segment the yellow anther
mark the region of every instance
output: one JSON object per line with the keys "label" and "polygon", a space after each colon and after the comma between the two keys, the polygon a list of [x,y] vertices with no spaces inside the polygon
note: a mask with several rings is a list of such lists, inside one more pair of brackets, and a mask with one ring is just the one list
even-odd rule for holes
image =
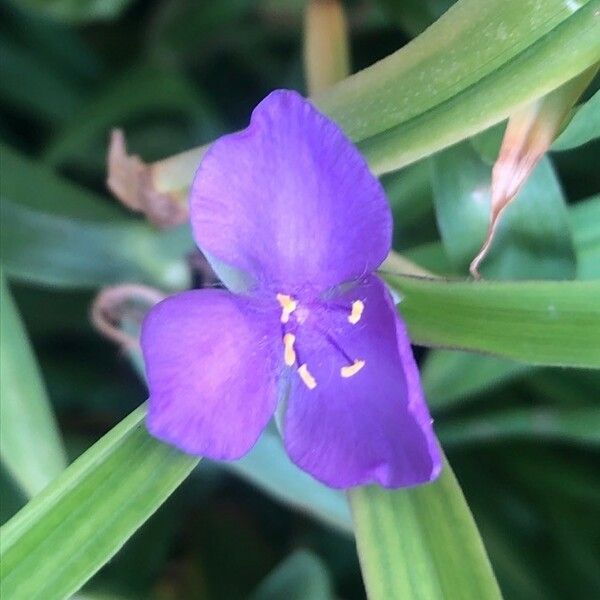
{"label": "yellow anther", "polygon": [[348,321],[353,325],[359,322],[363,313],[364,309],[364,304],[361,300],[357,300],[352,303],[351,313],[348,317]]}
{"label": "yellow anther", "polygon": [[308,370],[306,363],[303,363],[298,369],[298,373],[300,377],[306,386],[310,389],[314,389],[317,385],[315,378],[312,375]]}
{"label": "yellow anther", "polygon": [[296,361],[296,354],[294,349],[294,345],[296,338],[294,334],[290,333],[286,333],[283,338],[284,348],[284,361],[287,366],[292,366]]}
{"label": "yellow anther", "polygon": [[366,364],[364,360],[356,359],[352,365],[342,367],[340,370],[340,373],[343,378],[347,378],[351,377],[360,371]]}
{"label": "yellow anther", "polygon": [[288,295],[279,293],[276,296],[277,301],[278,301],[282,308],[282,313],[280,319],[281,323],[287,323],[291,314],[295,311],[298,305],[298,302]]}

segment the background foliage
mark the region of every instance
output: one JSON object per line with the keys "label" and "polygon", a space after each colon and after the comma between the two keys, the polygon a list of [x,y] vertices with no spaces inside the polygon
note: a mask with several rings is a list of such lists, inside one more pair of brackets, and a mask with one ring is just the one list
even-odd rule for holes
{"label": "background foliage", "polygon": [[[274,87],[305,89],[302,67],[302,1],[298,0],[168,0],[16,1],[0,3],[0,108],[2,231],[2,414],[1,517],[3,524],[77,456],[108,432],[99,451],[80,462],[61,489],[48,487],[45,503],[33,503],[4,529],[3,544],[19,543],[6,554],[6,597],[21,568],[32,587],[23,597],[33,598],[40,580],[47,586],[44,599],[76,590],[88,566],[69,563],[69,580],[60,571],[76,546],[88,544],[98,569],[116,549],[111,530],[134,531],[190,471],[191,475],[80,592],[82,598],[364,598],[347,500],[293,469],[281,453],[276,434],[270,431],[243,462],[223,466],[177,456],[144,435],[139,410],[110,430],[145,400],[145,386],[133,358],[99,337],[90,324],[88,310],[96,291],[107,285],[133,280],[170,291],[203,282],[186,226],[162,233],[117,204],[105,191],[105,162],[108,134],[112,126],[124,127],[132,151],[150,162],[198,145],[246,124],[249,110]],[[476,520],[505,598],[592,598],[600,593],[599,371],[600,357],[600,195],[597,78],[584,95],[585,105],[506,214],[482,274],[494,280],[581,280],[576,283],[489,283],[473,298],[471,283],[434,283],[390,276],[389,280],[405,299],[400,305],[416,342],[493,353],[498,356],[437,349],[417,351],[441,442]],[[496,127],[443,150],[438,140],[452,138],[460,124],[444,102],[398,113],[395,123],[375,122],[365,131],[342,93],[317,100],[346,124],[379,173],[403,167],[382,177],[396,218],[394,248],[429,270],[448,277],[463,276],[486,231],[490,168],[501,138]],[[451,1],[347,1],[354,71],[361,69],[403,46],[444,12]],[[456,86],[453,73],[437,73],[458,108],[485,99],[487,109],[499,111],[514,80],[523,89],[546,91],[552,67],[528,77],[508,44],[481,84]],[[43,512],[67,529],[101,508],[114,513],[113,523],[61,545],[61,533],[32,524]],[[530,56],[566,39],[558,2],[548,1],[550,18]],[[416,495],[402,497],[394,517],[443,508]],[[405,69],[397,87],[417,85],[419,72]],[[380,97],[377,89],[364,85],[365,110]],[[424,550],[415,544],[405,556],[416,557]],[[569,46],[571,63],[584,52]],[[475,67],[456,58],[468,75]],[[356,512],[364,500],[359,495],[351,502]],[[556,72],[570,68],[565,59]]]}

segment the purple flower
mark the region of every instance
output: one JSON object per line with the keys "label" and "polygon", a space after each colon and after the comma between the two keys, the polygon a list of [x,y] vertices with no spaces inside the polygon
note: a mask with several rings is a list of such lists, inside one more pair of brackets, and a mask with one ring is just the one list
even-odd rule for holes
{"label": "purple flower", "polygon": [[224,460],[238,459],[250,450],[278,407],[285,448],[294,463],[329,486],[343,488],[374,482],[392,488],[430,482],[440,472],[441,460],[406,330],[384,285],[373,273],[391,249],[392,217],[381,186],[359,153],[338,127],[295,92],[275,91],[256,107],[248,129],[222,138],[213,144],[200,165],[191,192],[191,219],[194,237],[230,290],[195,290],[166,299],[151,310],[143,325],[142,342],[150,390],[148,428],[152,434],[186,452]]}

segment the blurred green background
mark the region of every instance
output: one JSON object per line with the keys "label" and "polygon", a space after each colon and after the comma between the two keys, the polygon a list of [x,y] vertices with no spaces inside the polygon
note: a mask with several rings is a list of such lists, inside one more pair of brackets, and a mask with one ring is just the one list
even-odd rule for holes
{"label": "blurred green background", "polygon": [[[305,92],[302,63],[303,0],[103,0],[0,1],[0,123],[2,183],[2,262],[27,330],[71,460],[79,455],[145,399],[145,388],[126,354],[99,336],[90,325],[89,307],[98,290],[109,284],[137,280],[169,291],[203,279],[193,261],[193,246],[185,228],[161,234],[119,205],[106,191],[106,155],[109,130],[117,125],[126,131],[130,151],[150,162],[199,145],[246,124],[251,108],[273,88],[292,88]],[[506,598],[591,598],[600,596],[599,378],[596,371],[534,368],[502,360],[449,352],[419,350],[428,394],[442,441],[478,524]],[[290,506],[262,481],[273,475],[267,465],[230,470],[204,461],[178,490],[84,589],[81,597],[189,599],[204,598],[364,598],[364,593],[353,538],[341,528]],[[395,248],[439,274],[465,274],[464,257],[474,250],[447,243],[457,215],[448,215],[446,197],[453,203],[464,186],[474,185],[485,163],[485,135],[384,178],[396,217]],[[599,193],[598,141],[551,156],[534,199],[556,197],[545,240],[560,257],[547,266],[543,247],[534,268],[548,277],[571,279],[585,263],[588,277],[598,277],[598,200],[580,213],[578,202]],[[354,71],[367,66],[407,43],[452,4],[444,0],[347,1]],[[5,522],[27,499],[3,468],[1,518]],[[500,278],[532,276],[520,254],[518,262],[490,257],[491,274]],[[471,173],[474,181],[456,182],[456,172]]]}

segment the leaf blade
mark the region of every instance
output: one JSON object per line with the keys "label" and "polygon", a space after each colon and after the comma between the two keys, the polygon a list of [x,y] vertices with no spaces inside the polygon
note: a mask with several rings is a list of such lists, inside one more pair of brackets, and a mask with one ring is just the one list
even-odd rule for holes
{"label": "leaf blade", "polygon": [[577,253],[577,279],[594,280],[600,279],[600,195],[596,195],[571,207],[570,212],[570,217]]}
{"label": "leaf blade", "polygon": [[532,364],[600,368],[600,307],[597,299],[600,295],[600,281],[539,282],[490,282],[450,281],[392,275],[386,275],[386,281],[403,296],[399,308],[408,325],[409,332],[414,343],[429,346],[453,348],[492,354]]}
{"label": "leaf blade", "polygon": [[556,441],[587,446],[600,446],[600,410],[594,407],[560,408],[541,406],[530,408],[517,408],[491,412],[480,415],[447,420],[439,424],[438,431],[441,440],[446,448],[459,446],[487,444],[517,440],[543,440]]}
{"label": "leaf blade", "polygon": [[189,474],[200,459],[185,455],[149,436],[143,423],[146,408],[140,407],[93,446],[40,494],[31,501],[0,530],[2,535],[0,588],[3,596],[19,599],[31,598],[50,599],[67,597],[78,590],[123,544]]}
{"label": "leaf blade", "polygon": [[429,352],[421,369],[421,375],[428,404],[434,412],[447,410],[455,407],[467,401],[473,396],[511,380],[532,369],[529,365],[522,363],[486,355],[464,352],[433,349]]}
{"label": "leaf blade", "polygon": [[275,568],[251,595],[249,600],[276,600],[284,597],[293,600],[333,600],[334,596],[328,571],[320,559],[315,555],[306,551],[296,551]]}
{"label": "leaf blade", "polygon": [[434,483],[406,490],[390,491],[374,486],[355,489],[349,492],[361,565],[370,600],[393,600],[403,598],[425,598],[432,600],[449,598],[474,599],[497,599],[501,597],[486,552],[467,504],[451,469],[446,461],[440,478]]}
{"label": "leaf blade", "polygon": [[2,273],[0,273],[0,299],[2,307],[0,314],[0,353],[1,419],[0,452],[3,462],[24,491],[30,496],[39,492],[67,466],[66,455],[35,357],[19,314]]}
{"label": "leaf blade", "polygon": [[294,465],[285,452],[278,434],[267,430],[263,432],[257,443],[251,451],[239,461],[221,463],[222,467],[249,481],[271,496],[289,506],[306,513],[346,533],[352,533],[352,522],[347,501],[342,492],[327,487],[314,479]]}
{"label": "leaf blade", "polygon": [[[579,3],[575,12],[562,0],[526,1],[460,0],[416,40],[375,64],[355,74],[312,99],[318,108],[337,122],[366,157],[373,172],[379,175],[399,169],[503,121],[517,108],[551,92],[598,62],[600,51],[599,25],[595,14],[600,6],[600,0],[589,0]],[[154,187],[160,192],[185,197],[192,180],[194,170],[208,147],[203,145],[154,164]],[[487,38],[480,31],[490,32],[495,29],[500,39]],[[455,63],[448,67],[449,56]]]}
{"label": "leaf blade", "polygon": [[95,287],[121,282],[129,279],[173,289],[185,287],[188,282],[188,270],[183,255],[192,244],[188,231],[184,228],[158,233],[150,225],[125,216],[121,210],[82,188],[66,181],[47,169],[2,145],[2,174],[0,190],[2,201],[0,205],[2,229],[1,244],[3,266],[10,277],[23,281],[65,287]]}
{"label": "leaf blade", "polygon": [[585,144],[600,137],[600,91],[597,91],[591,98],[577,109],[572,119],[565,129],[556,140],[552,146],[552,151],[560,151],[572,149]]}
{"label": "leaf blade", "polygon": [[[397,169],[487,128],[505,119],[518,107],[550,92],[597,62],[600,51],[597,20],[594,15],[600,4],[597,0],[590,0],[573,13],[565,4],[554,0],[541,3],[512,1],[499,3],[464,0],[456,4],[419,38],[382,61],[349,78],[315,99],[318,106],[337,121],[365,154],[372,169],[378,174]],[[506,39],[501,34],[502,30],[512,32]]]}

